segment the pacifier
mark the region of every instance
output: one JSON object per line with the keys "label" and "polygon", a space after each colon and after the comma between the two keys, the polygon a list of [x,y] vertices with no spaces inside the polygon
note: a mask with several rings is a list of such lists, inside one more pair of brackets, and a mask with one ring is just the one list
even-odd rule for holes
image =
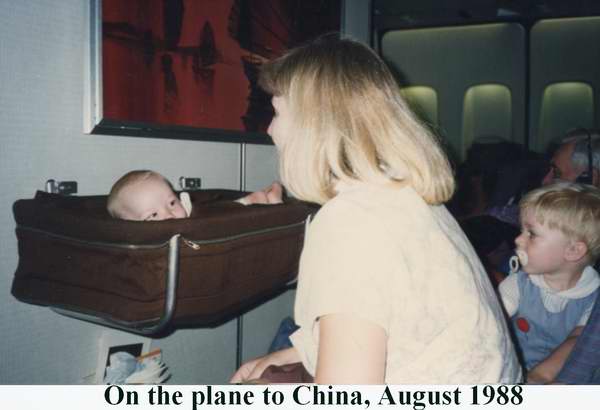
{"label": "pacifier", "polygon": [[190,196],[188,192],[181,192],[179,196],[179,197],[181,204],[185,211],[187,217],[190,217],[192,210],[192,205]]}
{"label": "pacifier", "polygon": [[526,266],[528,262],[528,258],[527,253],[521,250],[516,250],[516,255],[512,256],[509,261],[510,271],[511,273],[515,273],[519,270],[520,266]]}

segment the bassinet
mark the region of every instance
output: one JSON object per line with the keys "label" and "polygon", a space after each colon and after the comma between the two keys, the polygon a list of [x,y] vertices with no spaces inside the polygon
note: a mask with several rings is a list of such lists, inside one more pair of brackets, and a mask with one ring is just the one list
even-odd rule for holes
{"label": "bassinet", "polygon": [[19,261],[12,287],[12,294],[21,301],[51,307],[61,313],[109,326],[143,334],[155,334],[170,326],[207,326],[241,313],[243,309],[284,289],[296,276],[299,257],[302,248],[305,222],[316,210],[315,206],[296,201],[278,205],[260,205],[244,206],[231,201],[243,193],[226,190],[206,190],[191,193],[194,210],[191,218],[156,222],[123,221],[111,218],[105,210],[106,196],[68,197],[40,192],[33,199],[17,200],[13,206],[18,241]]}

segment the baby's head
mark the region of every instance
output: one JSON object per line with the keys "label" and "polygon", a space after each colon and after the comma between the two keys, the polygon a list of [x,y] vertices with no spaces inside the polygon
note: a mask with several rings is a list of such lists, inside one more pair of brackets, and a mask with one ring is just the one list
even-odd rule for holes
{"label": "baby's head", "polygon": [[139,221],[155,221],[188,217],[186,212],[170,184],[163,176],[155,172],[146,170],[137,170],[129,172],[123,176],[113,185],[108,198],[107,209],[111,216],[121,219]]}
{"label": "baby's head", "polygon": [[[600,255],[600,190],[592,186],[566,182],[560,182],[531,191],[520,201],[520,208],[523,232],[516,240],[518,248],[526,253],[525,260],[520,260],[525,267],[536,256],[535,252],[550,248],[544,248],[547,244],[547,236],[561,236],[564,247],[579,247],[579,252],[583,261],[590,264],[595,262]],[[558,256],[556,251],[546,255],[546,262]],[[538,252],[537,259],[544,260],[544,255]]]}

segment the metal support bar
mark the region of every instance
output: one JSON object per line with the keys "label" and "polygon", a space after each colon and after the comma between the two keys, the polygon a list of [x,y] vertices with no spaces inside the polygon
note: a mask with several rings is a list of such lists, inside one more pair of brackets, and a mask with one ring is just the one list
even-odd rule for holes
{"label": "metal support bar", "polygon": [[[243,315],[239,315],[236,320],[236,370],[241,366],[243,359]],[[240,143],[240,153],[239,176],[239,191],[246,191],[246,174],[247,150],[246,143]]]}
{"label": "metal support bar", "polygon": [[155,334],[165,329],[172,319],[174,315],[177,297],[177,288],[179,273],[179,239],[180,235],[176,233],[169,241],[168,267],[166,283],[165,303],[164,312],[161,318],[152,320],[136,321],[125,321],[109,318],[58,307],[52,307],[50,308],[59,314],[110,327],[138,334],[145,335]]}
{"label": "metal support bar", "polygon": [[59,194],[66,195],[75,194],[78,190],[78,186],[77,181],[56,181],[53,179],[48,179],[45,184],[45,188],[46,192]]}

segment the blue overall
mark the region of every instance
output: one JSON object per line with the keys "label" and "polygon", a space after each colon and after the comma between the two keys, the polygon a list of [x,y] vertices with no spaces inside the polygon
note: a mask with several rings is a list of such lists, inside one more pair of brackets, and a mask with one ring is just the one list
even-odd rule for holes
{"label": "blue overall", "polygon": [[549,312],[543,304],[540,288],[534,284],[525,272],[518,272],[518,286],[520,294],[518,310],[511,319],[512,325],[525,362],[525,366],[528,370],[543,360],[564,341],[578,324],[583,314],[595,301],[599,290],[597,289],[588,296],[578,299],[569,300],[562,311],[555,313]]}

